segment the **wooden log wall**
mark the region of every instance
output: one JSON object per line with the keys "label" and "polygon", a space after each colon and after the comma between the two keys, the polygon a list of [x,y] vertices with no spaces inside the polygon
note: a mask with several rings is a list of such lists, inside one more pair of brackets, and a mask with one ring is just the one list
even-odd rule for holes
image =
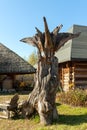
{"label": "wooden log wall", "polygon": [[61,75],[63,75],[59,78],[61,78],[61,83],[64,91],[68,91],[70,89],[74,86],[74,71],[73,67],[68,68],[70,67],[66,68],[62,68]]}
{"label": "wooden log wall", "polygon": [[75,68],[74,71],[74,79],[75,87],[78,87],[83,89],[87,89],[87,62],[76,62],[78,63],[74,63]]}
{"label": "wooden log wall", "polygon": [[79,88],[83,89],[87,89],[87,62],[72,62],[72,64],[69,63],[68,66],[64,65],[62,65],[62,68],[60,64],[60,69],[59,73],[60,75],[60,79],[61,85],[64,91],[68,91],[70,89]]}

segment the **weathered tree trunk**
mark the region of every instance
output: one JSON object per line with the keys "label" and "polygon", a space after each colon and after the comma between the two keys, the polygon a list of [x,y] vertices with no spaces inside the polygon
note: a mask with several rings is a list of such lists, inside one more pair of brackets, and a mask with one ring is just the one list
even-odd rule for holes
{"label": "weathered tree trunk", "polygon": [[29,99],[27,100],[25,104],[26,104],[23,108],[23,113],[25,116],[33,114],[34,110],[36,109],[40,117],[40,122],[43,124],[51,124],[54,119],[58,119],[58,114],[56,108],[55,101],[56,95],[58,84],[58,62],[57,58],[53,56],[49,61],[44,59],[41,59],[38,64],[38,69],[36,77],[36,82],[35,87],[31,94],[29,95]]}
{"label": "weathered tree trunk", "polygon": [[40,116],[40,119],[41,123],[46,124],[51,124],[54,118],[56,118],[54,119],[58,118],[58,116],[55,103],[55,99],[58,85],[58,62],[57,58],[53,56],[54,57],[51,57],[50,61],[46,61],[44,60],[39,62],[39,68],[40,66],[39,75],[39,81],[38,79],[40,86],[40,93],[38,99],[38,112]]}
{"label": "weathered tree trunk", "polygon": [[36,29],[37,33],[35,36],[22,39],[21,41],[26,43],[30,43],[35,46],[37,47],[39,53],[39,57],[37,73],[36,78],[35,87],[31,94],[29,96],[28,100],[24,102],[22,108],[22,112],[25,117],[27,116],[31,116],[35,111],[35,109],[38,113],[40,117],[40,120],[42,124],[50,124],[52,123],[54,119],[58,119],[58,115],[55,103],[56,94],[58,85],[58,61],[56,57],[54,55],[56,50],[57,51],[58,51],[60,47],[64,45],[64,43],[71,39],[79,36],[81,34],[79,33],[74,34],[70,33],[59,33],[60,28],[61,30],[62,25],[61,25],[57,27],[51,32],[50,33],[48,27],[45,16],[44,18],[44,23],[45,31],[43,34],[37,27]]}

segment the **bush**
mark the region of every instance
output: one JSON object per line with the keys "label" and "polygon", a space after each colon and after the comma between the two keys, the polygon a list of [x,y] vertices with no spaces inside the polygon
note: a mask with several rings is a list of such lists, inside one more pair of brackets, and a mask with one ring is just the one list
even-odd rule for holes
{"label": "bush", "polygon": [[74,90],[71,90],[67,92],[63,92],[59,93],[58,97],[58,101],[62,102],[63,103],[69,104],[75,106],[87,106],[87,93],[83,90],[78,89]]}

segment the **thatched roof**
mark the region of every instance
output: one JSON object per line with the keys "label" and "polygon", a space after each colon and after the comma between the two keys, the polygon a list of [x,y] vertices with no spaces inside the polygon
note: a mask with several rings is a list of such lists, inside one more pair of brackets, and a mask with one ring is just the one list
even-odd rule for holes
{"label": "thatched roof", "polygon": [[24,74],[35,73],[35,71],[36,71],[34,67],[27,62],[22,58],[14,52],[2,44],[0,42],[0,74],[9,74],[13,73],[16,74]]}

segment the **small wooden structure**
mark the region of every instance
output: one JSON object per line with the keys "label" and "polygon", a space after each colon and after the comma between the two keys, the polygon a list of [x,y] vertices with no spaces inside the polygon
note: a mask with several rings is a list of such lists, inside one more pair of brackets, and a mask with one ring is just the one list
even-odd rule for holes
{"label": "small wooden structure", "polygon": [[70,89],[78,88],[78,87],[83,89],[87,89],[87,26],[73,25],[69,30],[69,32],[75,33],[76,32],[81,32],[80,36],[77,38],[70,40],[67,42],[66,42],[64,46],[60,48],[60,49],[56,54],[57,58],[58,56],[59,66],[59,71],[60,79],[59,77],[60,83],[60,84],[62,87],[64,91],[66,91]]}
{"label": "small wooden structure", "polygon": [[32,74],[36,72],[36,69],[26,61],[14,52],[5,46],[1,43],[0,44],[0,87],[1,91],[3,90],[16,89],[13,87],[15,80],[15,75],[20,74],[18,75],[27,74]]}
{"label": "small wooden structure", "polygon": [[[0,118],[8,118],[8,120],[11,116],[11,112],[13,112],[15,116],[16,115],[17,115],[18,106],[18,102],[19,98],[18,94],[15,94],[11,99],[9,102],[1,103],[0,106],[0,114],[1,112]],[[5,112],[5,114],[4,116],[2,112]]]}

